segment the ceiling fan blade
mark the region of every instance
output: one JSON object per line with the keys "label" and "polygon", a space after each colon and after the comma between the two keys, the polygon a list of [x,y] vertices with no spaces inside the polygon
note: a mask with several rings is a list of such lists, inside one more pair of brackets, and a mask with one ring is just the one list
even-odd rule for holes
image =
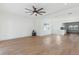
{"label": "ceiling fan blade", "polygon": [[33,9],[35,9],[34,5],[33,7],[32,5]]}
{"label": "ceiling fan blade", "polygon": [[45,11],[41,11],[38,13],[47,13]]}
{"label": "ceiling fan blade", "polygon": [[27,13],[32,13],[30,12],[24,12]]}
{"label": "ceiling fan blade", "polygon": [[33,15],[35,13],[33,12],[30,14]]}
{"label": "ceiling fan blade", "polygon": [[37,8],[36,8],[33,6],[34,11],[36,11]]}
{"label": "ceiling fan blade", "polygon": [[25,8],[26,10],[31,11],[33,11],[27,8]]}
{"label": "ceiling fan blade", "polygon": [[38,13],[39,15],[43,15],[44,14]]}
{"label": "ceiling fan blade", "polygon": [[41,8],[36,11],[44,10],[43,9],[43,8]]}

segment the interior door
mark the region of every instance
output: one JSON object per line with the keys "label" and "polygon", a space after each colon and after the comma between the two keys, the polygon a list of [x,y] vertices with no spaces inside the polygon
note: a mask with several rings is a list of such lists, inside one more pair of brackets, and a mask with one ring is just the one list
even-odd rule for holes
{"label": "interior door", "polygon": [[45,35],[51,34],[51,28],[50,24],[46,23],[45,23],[43,27],[43,30]]}

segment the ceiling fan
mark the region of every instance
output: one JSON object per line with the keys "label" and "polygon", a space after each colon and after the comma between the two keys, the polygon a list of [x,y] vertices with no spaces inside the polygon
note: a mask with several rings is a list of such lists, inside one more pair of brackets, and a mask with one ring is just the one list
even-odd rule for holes
{"label": "ceiling fan", "polygon": [[39,9],[34,6],[32,6],[33,10],[26,8],[25,9],[25,10],[29,11],[25,13],[30,13],[30,15],[33,15],[33,13],[36,17],[38,15],[42,15],[47,12],[44,11],[44,8],[39,8]]}

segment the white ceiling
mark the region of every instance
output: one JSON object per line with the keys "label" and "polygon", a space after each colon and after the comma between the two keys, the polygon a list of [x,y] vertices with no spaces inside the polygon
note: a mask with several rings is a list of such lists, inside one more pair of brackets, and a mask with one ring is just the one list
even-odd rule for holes
{"label": "white ceiling", "polygon": [[68,13],[72,12],[73,15],[79,15],[79,4],[77,3],[72,3],[74,4],[70,3],[72,4],[60,3],[3,3],[5,4],[1,3],[0,4],[0,8],[1,6],[0,11],[8,12],[19,15],[29,17],[36,17],[36,16],[27,14],[25,12],[25,8],[27,8],[32,9],[32,5],[36,6],[38,8],[42,8],[40,7],[44,8],[47,13],[45,15],[41,16],[37,16],[37,17],[42,17],[49,16],[56,17],[60,17],[62,14],[62,17],[65,16],[63,17],[68,16],[70,15]]}

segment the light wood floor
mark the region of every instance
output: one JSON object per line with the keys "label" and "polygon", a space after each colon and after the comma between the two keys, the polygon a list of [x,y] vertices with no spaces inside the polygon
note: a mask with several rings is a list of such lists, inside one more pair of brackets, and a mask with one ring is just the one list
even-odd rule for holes
{"label": "light wood floor", "polygon": [[23,54],[28,55],[70,55],[75,54],[73,55],[79,54],[79,35],[77,34],[69,34],[67,35],[63,35],[65,36],[59,35],[53,35],[38,37],[40,36],[32,37],[28,37],[20,38],[12,40],[0,41],[0,54],[3,55],[17,55],[15,54],[20,55],[25,55]]}

